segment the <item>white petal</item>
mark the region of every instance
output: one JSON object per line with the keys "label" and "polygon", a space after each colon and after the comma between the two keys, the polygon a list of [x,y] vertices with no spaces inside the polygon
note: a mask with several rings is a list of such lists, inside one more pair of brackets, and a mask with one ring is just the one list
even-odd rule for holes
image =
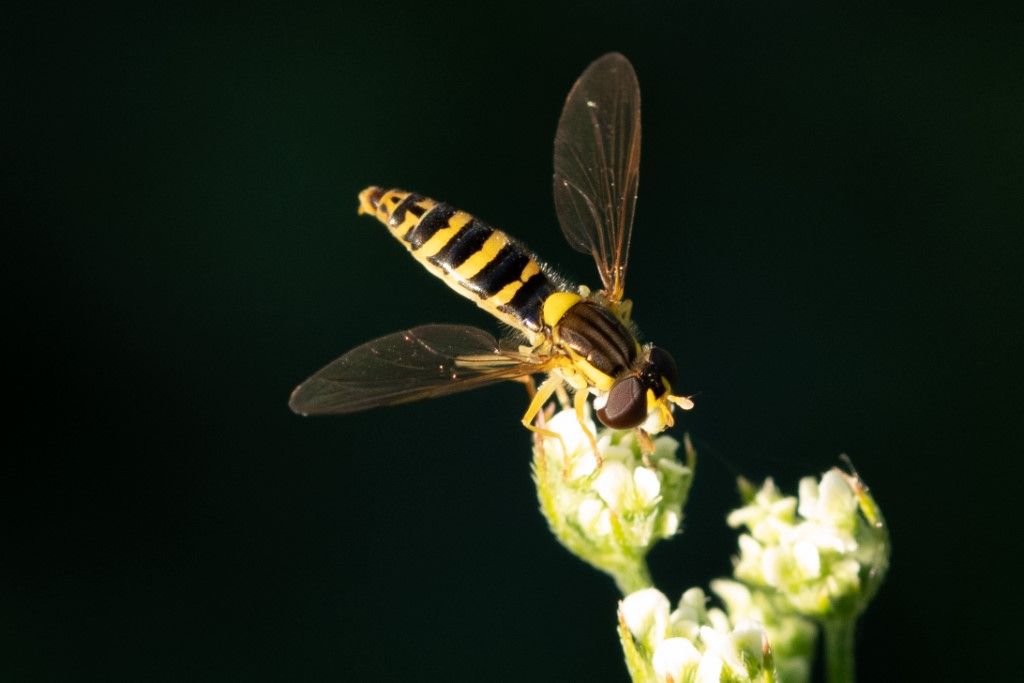
{"label": "white petal", "polygon": [[741,534],[738,540],[738,544],[742,555],[759,556],[763,551],[763,547],[758,541],[748,534]]}
{"label": "white petal", "polygon": [[696,669],[701,659],[700,653],[690,640],[678,637],[673,637],[665,640],[658,644],[652,657],[652,665],[657,676],[662,680],[667,680],[669,676],[674,681],[679,682],[685,679],[688,672]]}
{"label": "white petal", "polygon": [[688,606],[701,613],[704,611],[707,601],[706,595],[702,589],[698,587],[692,587],[684,592],[681,597],[679,604],[680,608]]}
{"label": "white petal", "polygon": [[739,621],[731,635],[734,647],[750,661],[756,662],[759,668],[763,666],[764,646],[767,641],[767,637],[764,627],[759,622],[748,620]]}
{"label": "white petal", "polygon": [[597,468],[597,460],[588,442],[586,450],[578,451],[572,458],[568,473],[568,479],[574,481],[590,476]]}
{"label": "white petal", "polygon": [[[573,409],[567,409],[559,412],[547,423],[546,429],[558,433],[570,456],[583,451],[584,447],[589,448],[589,441]],[[544,450],[548,453],[554,455],[561,461],[562,447],[558,439],[546,438],[544,442]],[[596,432],[592,421],[588,419],[584,421],[592,434]]]}
{"label": "white petal", "polygon": [[707,611],[707,619],[713,629],[726,633],[730,632],[732,627],[725,612],[718,608],[713,608],[708,610]]}
{"label": "white petal", "polygon": [[795,545],[798,541],[811,543],[818,547],[820,551],[831,551],[843,554],[855,551],[857,547],[856,541],[848,531],[840,529],[828,523],[823,523],[808,521],[800,524],[793,528],[792,532],[784,541]]}
{"label": "white petal", "polygon": [[605,461],[592,486],[595,491],[611,509],[619,509],[631,483],[632,478],[628,468],[620,462],[614,461]]}
{"label": "white petal", "polygon": [[581,502],[578,507],[576,513],[577,519],[581,526],[588,531],[593,529],[601,512],[605,507],[603,503],[597,498],[588,497]]}
{"label": "white petal", "polygon": [[818,548],[812,543],[803,541],[796,543],[793,547],[793,556],[798,567],[804,579],[813,579],[819,577],[821,572],[821,562]]}
{"label": "white petal", "polygon": [[643,507],[649,507],[653,504],[660,494],[661,490],[661,483],[656,473],[651,469],[644,467],[637,467],[633,473],[633,477],[636,490],[639,500]]}
{"label": "white petal", "polygon": [[715,579],[710,582],[711,590],[718,595],[727,606],[730,613],[735,617],[737,613],[750,613],[753,608],[753,597],[748,587],[739,582],[726,579]]}
{"label": "white petal", "polygon": [[770,505],[770,503],[782,497],[775,485],[773,479],[769,477],[764,482],[761,488],[755,495],[755,500],[756,504],[765,506]]}
{"label": "white petal", "polygon": [[796,498],[791,496],[782,498],[772,502],[769,506],[770,516],[786,522],[791,522],[798,507],[798,502]]}
{"label": "white petal", "polygon": [[647,588],[632,593],[624,598],[620,603],[620,609],[626,624],[634,637],[645,641],[650,631],[654,630],[653,638],[655,644],[664,638],[664,630],[668,622],[670,604],[668,598],[655,588]]}
{"label": "white petal", "polygon": [[664,537],[672,536],[678,531],[680,522],[680,516],[675,510],[667,510],[662,517],[662,521],[660,535]]}
{"label": "white petal", "polygon": [[824,475],[819,486],[820,497],[819,504],[819,518],[827,520],[840,527],[850,527],[854,524],[857,505],[856,499],[852,490],[844,475],[834,468]]}
{"label": "white petal", "polygon": [[717,655],[723,663],[735,672],[746,672],[730,633],[724,633],[709,627],[701,627],[700,632],[700,638],[706,647],[705,652]]}
{"label": "white petal", "polygon": [[706,653],[702,658],[697,670],[696,675],[694,679],[696,683],[718,683],[721,681],[723,664],[721,658],[712,653]]}
{"label": "white petal", "polygon": [[798,513],[807,520],[816,517],[817,508],[819,497],[819,489],[817,481],[814,477],[803,477],[799,483],[799,504]]}
{"label": "white petal", "polygon": [[755,506],[744,506],[730,512],[727,517],[727,525],[732,528],[736,528],[743,525],[747,525],[762,516],[760,512]]}
{"label": "white petal", "polygon": [[684,592],[679,601],[677,608],[672,614],[672,620],[678,634],[688,636],[695,635],[697,627],[706,620],[706,597],[702,589],[695,587]]}
{"label": "white petal", "polygon": [[760,567],[764,583],[773,587],[779,587],[782,582],[784,568],[782,552],[776,547],[769,547],[762,552]]}

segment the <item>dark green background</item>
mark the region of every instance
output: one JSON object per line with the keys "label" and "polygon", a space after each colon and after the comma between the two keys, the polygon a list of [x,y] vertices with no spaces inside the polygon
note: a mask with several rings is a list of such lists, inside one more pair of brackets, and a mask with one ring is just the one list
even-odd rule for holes
{"label": "dark green background", "polygon": [[6,242],[8,411],[0,674],[4,680],[623,680],[612,583],[556,546],[538,513],[529,474],[529,438],[517,423],[526,401],[517,385],[339,419],[299,419],[285,408],[290,388],[333,356],[373,336],[428,321],[498,326],[425,273],[373,221],[355,216],[356,193],[368,184],[400,186],[446,200],[516,234],[572,279],[595,284],[594,267],[562,242],[550,198],[551,145],[559,110],[570,85],[590,60],[614,48],[634,61],[644,96],[643,165],[629,288],[645,335],[672,351],[698,407],[682,421],[703,451],[682,537],[658,547],[651,560],[656,581],[671,597],[729,571],[736,540],[722,518],[735,503],[734,475],[773,476],[787,489],[849,453],[889,517],[895,547],[891,577],[861,623],[858,661],[863,680],[900,680],[926,672],[974,680],[1008,652],[1002,618],[1015,615],[1008,550],[1019,547],[1019,406],[1011,397],[1019,350],[1024,88],[1020,10],[822,6],[818,3],[713,1],[490,6],[355,4],[287,9],[248,4],[231,9],[33,6],[4,21]]}

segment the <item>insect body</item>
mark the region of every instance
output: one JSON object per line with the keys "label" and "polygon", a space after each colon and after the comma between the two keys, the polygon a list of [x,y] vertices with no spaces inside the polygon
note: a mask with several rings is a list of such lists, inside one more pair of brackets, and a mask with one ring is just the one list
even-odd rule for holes
{"label": "insect body", "polygon": [[455,290],[521,333],[522,339],[499,342],[483,330],[459,325],[428,325],[389,335],[355,348],[314,374],[294,391],[289,405],[299,414],[342,413],[448,394],[503,380],[528,378],[543,372],[549,376],[534,393],[522,423],[546,436],[551,434],[532,424],[536,415],[553,394],[566,384],[575,392],[574,406],[582,424],[587,395],[594,394],[598,418],[608,426],[621,429],[637,428],[642,444],[650,446],[649,436],[672,424],[672,406],[693,407],[688,398],[673,393],[677,380],[676,366],[669,353],[652,345],[641,345],[630,318],[631,303],[622,297],[638,180],[640,135],[639,92],[632,66],[622,55],[612,53],[591,64],[571,90],[561,116],[555,142],[554,197],[562,230],[572,247],[594,256],[604,287],[598,291],[574,287],[548,269],[525,246],[503,232],[451,206],[414,193],[370,187],[361,193],[359,212],[374,215],[428,269]]}
{"label": "insect body", "polygon": [[368,213],[378,218],[418,261],[460,293],[477,301],[481,307],[507,324],[533,334],[539,333],[543,326],[541,305],[559,287],[557,278],[549,274],[526,248],[504,233],[463,212],[420,195],[399,190],[385,191],[372,186],[360,194],[360,213]]}

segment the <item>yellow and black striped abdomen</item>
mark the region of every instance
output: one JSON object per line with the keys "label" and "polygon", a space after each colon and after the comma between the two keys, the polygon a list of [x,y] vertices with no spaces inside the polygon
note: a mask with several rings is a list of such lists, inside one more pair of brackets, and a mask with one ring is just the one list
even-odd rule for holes
{"label": "yellow and black striped abdomen", "polygon": [[402,190],[371,187],[360,193],[360,213],[369,213],[386,225],[390,231],[420,262],[454,289],[500,319],[514,326],[536,333],[543,328],[542,310],[545,299],[554,291],[563,290],[525,247],[504,233],[447,204]]}

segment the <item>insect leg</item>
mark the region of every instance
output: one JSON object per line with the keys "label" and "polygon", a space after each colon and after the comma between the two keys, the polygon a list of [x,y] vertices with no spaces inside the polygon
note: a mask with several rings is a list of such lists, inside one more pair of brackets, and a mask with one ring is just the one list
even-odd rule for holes
{"label": "insect leg", "polygon": [[541,412],[544,405],[562,384],[562,380],[557,374],[551,374],[536,390],[526,412],[523,416],[521,422],[529,430],[545,438],[554,438],[558,440],[561,446],[564,460],[568,458],[568,451],[563,440],[558,433],[546,429],[542,426],[535,426],[532,421]]}
{"label": "insect leg", "polygon": [[589,441],[595,457],[598,469],[602,466],[603,461],[598,449],[596,437],[586,425],[584,412],[588,394],[587,390],[577,390],[574,395],[574,405],[576,416],[581,428]]}
{"label": "insect leg", "polygon": [[642,428],[636,427],[635,434],[641,450],[642,460],[645,467],[651,468],[652,464],[649,457],[655,450],[654,442],[650,434]]}
{"label": "insect leg", "polygon": [[[535,381],[532,375],[526,375],[514,380],[523,384],[531,401],[535,397],[537,390]],[[536,416],[536,425],[542,429],[546,421],[550,417],[553,412],[553,406],[548,406],[548,410],[539,410]],[[542,448],[542,438],[541,434],[534,432],[535,447]]]}
{"label": "insect leg", "polygon": [[532,375],[525,375],[514,380],[520,382],[524,385],[529,397],[532,401],[536,393],[536,385]]}
{"label": "insect leg", "polygon": [[559,385],[556,390],[556,396],[560,404],[563,409],[568,408],[570,404],[569,396],[565,389],[564,385]]}
{"label": "insect leg", "polygon": [[674,425],[674,418],[670,406],[664,402],[659,402],[659,410],[661,414],[662,421],[667,429]]}

